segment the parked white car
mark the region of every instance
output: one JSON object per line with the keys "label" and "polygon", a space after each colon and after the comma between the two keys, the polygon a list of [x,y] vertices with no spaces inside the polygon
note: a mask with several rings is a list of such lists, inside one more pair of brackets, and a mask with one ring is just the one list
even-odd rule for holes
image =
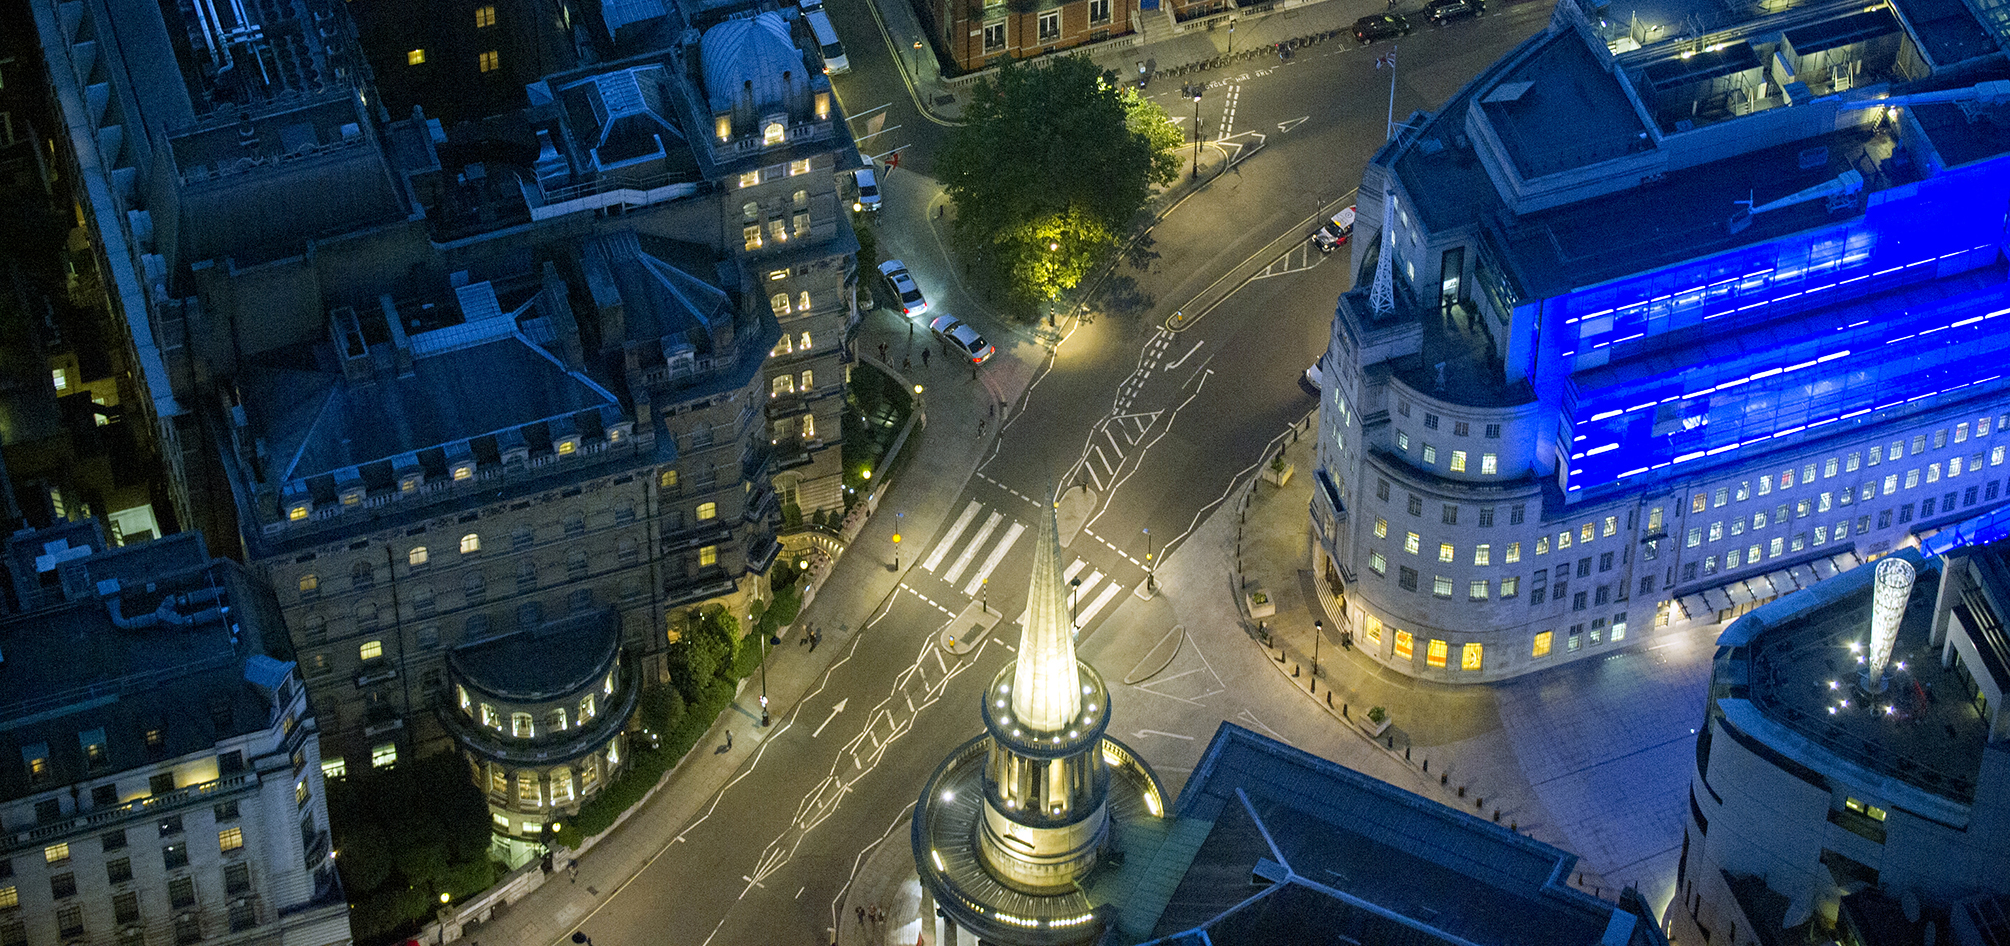
{"label": "parked white car", "polygon": [[899,259],[882,262],[878,269],[891,283],[895,291],[903,314],[910,316],[919,316],[929,311],[929,304],[911,275]]}

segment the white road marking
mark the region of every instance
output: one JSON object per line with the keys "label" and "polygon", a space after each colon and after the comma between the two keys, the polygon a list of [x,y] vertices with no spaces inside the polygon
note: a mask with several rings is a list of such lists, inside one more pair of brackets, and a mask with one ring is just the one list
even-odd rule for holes
{"label": "white road marking", "polygon": [[981,507],[981,503],[972,500],[954,522],[949,531],[937,544],[923,565],[924,570],[933,572],[947,552],[953,545]]}
{"label": "white road marking", "polygon": [[1193,737],[1188,735],[1144,729],[1139,729],[1134,735],[1141,738],[1147,736],[1160,736],[1178,739],[1188,741],[1193,741]]}
{"label": "white road marking", "polygon": [[1105,577],[1103,572],[1096,570],[1083,580],[1081,586],[1073,586],[1071,590],[1078,605],[1082,599],[1082,596],[1088,594],[1093,587]]}
{"label": "white road marking", "polygon": [[1079,613],[1076,620],[1078,626],[1086,625],[1106,605],[1123,591],[1122,584],[1112,582],[1106,586],[1101,594],[1085,609]]}
{"label": "white road marking", "polygon": [[1103,431],[1106,437],[1119,457],[1123,457],[1123,445],[1119,443],[1113,432],[1106,426]]}
{"label": "white road marking", "polygon": [[988,540],[993,531],[1004,518],[1001,512],[992,511],[975,537],[965,548],[953,564],[949,572],[944,576],[944,580],[952,583],[956,581],[974,558],[977,552]]}
{"label": "white road marking", "polygon": [[1168,366],[1168,370],[1176,369],[1180,366],[1203,346],[1204,341],[1196,341],[1191,349],[1177,361]]}
{"label": "white road marking", "polygon": [[1017,539],[1025,530],[1024,524],[1015,521],[1007,531],[1004,537],[992,551],[978,571],[972,575],[961,591],[967,596],[974,596],[979,588],[997,566]]}
{"label": "white road marking", "polygon": [[1064,571],[1064,582],[1072,579],[1088,564],[1085,559],[1076,558]]}

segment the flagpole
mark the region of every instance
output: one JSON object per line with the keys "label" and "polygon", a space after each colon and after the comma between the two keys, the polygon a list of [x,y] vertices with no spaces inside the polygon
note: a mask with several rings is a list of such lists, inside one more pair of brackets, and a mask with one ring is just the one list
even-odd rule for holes
{"label": "flagpole", "polygon": [[1390,89],[1388,103],[1388,113],[1385,128],[1385,140],[1393,138],[1393,101],[1396,83],[1396,56],[1397,46],[1392,45],[1390,52],[1384,58],[1387,62],[1391,71]]}

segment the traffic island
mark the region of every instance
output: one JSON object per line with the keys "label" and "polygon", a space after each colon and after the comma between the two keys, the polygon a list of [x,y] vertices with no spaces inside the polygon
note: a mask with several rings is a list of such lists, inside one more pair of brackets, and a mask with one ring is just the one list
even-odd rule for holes
{"label": "traffic island", "polygon": [[1002,614],[991,611],[982,600],[972,602],[939,632],[938,643],[946,651],[953,655],[961,656],[976,649],[1000,621]]}

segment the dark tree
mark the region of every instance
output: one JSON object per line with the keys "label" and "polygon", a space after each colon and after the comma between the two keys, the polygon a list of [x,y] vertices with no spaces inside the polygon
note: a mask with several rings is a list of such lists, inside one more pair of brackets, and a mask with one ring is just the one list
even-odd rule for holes
{"label": "dark tree", "polygon": [[984,262],[1027,301],[1049,301],[1076,285],[1115,243],[1150,197],[1152,186],[1168,184],[1178,175],[1181,134],[1160,108],[1084,56],[1060,56],[1038,67],[1009,64],[973,89],[965,124],[953,131],[938,166],[957,211],[956,236],[966,251],[982,250]]}

